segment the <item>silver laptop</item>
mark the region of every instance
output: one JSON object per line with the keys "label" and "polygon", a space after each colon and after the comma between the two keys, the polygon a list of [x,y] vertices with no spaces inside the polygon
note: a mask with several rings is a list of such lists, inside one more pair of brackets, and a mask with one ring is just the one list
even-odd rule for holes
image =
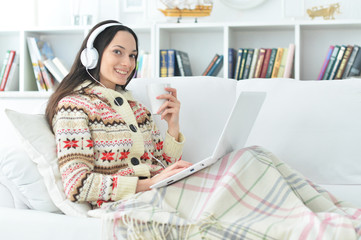
{"label": "silver laptop", "polygon": [[236,102],[233,107],[230,115],[215,147],[212,156],[211,156],[196,163],[184,170],[151,186],[150,188],[158,188],[170,185],[203,169],[213,164],[227,154],[235,150],[240,149],[245,147],[246,142],[266,96],[266,92],[241,92]]}

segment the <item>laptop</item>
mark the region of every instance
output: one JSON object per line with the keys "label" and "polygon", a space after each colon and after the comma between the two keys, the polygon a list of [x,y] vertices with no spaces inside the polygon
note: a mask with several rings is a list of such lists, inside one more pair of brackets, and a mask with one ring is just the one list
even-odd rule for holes
{"label": "laptop", "polygon": [[235,150],[240,149],[245,147],[246,142],[266,96],[266,92],[241,92],[236,101],[228,118],[212,155],[196,163],[180,172],[154,184],[149,188],[158,188],[167,186],[187,177],[213,164],[229,153]]}

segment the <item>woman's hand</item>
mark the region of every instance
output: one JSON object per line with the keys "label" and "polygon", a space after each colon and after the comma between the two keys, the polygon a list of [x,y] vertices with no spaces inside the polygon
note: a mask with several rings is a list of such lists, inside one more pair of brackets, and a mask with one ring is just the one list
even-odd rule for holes
{"label": "woman's hand", "polygon": [[181,160],[166,168],[160,173],[150,179],[139,180],[138,183],[137,187],[136,192],[140,192],[150,190],[150,186],[154,185],[154,184],[171,176],[191,166],[193,164],[192,163]]}
{"label": "woman's hand", "polygon": [[159,108],[158,113],[162,112],[161,117],[161,119],[163,119],[167,121],[168,125],[168,133],[172,136],[177,140],[178,140],[179,132],[179,122],[180,102],[177,98],[177,90],[174,88],[168,87],[164,89],[170,93],[168,94],[164,94],[157,97],[157,99],[163,99],[168,100]]}

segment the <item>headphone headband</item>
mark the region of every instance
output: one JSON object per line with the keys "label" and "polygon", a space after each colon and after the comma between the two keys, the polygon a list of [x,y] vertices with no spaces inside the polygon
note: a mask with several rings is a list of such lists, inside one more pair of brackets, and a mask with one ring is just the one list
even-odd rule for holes
{"label": "headphone headband", "polygon": [[119,23],[109,23],[100,26],[94,30],[88,38],[86,47],[82,52],[80,57],[81,59],[82,64],[87,68],[85,69],[93,69],[96,67],[98,60],[99,56],[98,52],[93,46],[93,44],[97,36],[103,31],[107,28],[112,26],[123,25]]}

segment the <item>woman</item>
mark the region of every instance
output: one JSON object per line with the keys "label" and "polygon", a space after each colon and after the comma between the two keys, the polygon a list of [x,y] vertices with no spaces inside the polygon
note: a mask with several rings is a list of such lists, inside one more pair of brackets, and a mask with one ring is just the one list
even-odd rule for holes
{"label": "woman", "polygon": [[148,190],[151,185],[178,172],[191,165],[190,163],[180,160],[184,142],[184,137],[179,131],[179,117],[180,103],[177,97],[176,88],[165,88],[170,94],[162,95],[158,98],[168,100],[160,108],[161,116],[168,124],[168,130],[164,141],[156,127],[149,111],[143,106],[132,98],[132,94],[125,89],[134,75],[138,53],[138,43],[136,34],[129,28],[115,21],[105,21],[96,25],[89,33],[85,39],[70,71],[50,98],[46,111],[47,120],[56,137],[58,154],[59,166],[66,195],[71,201],[86,202],[99,206],[105,201],[117,201],[139,192]]}

